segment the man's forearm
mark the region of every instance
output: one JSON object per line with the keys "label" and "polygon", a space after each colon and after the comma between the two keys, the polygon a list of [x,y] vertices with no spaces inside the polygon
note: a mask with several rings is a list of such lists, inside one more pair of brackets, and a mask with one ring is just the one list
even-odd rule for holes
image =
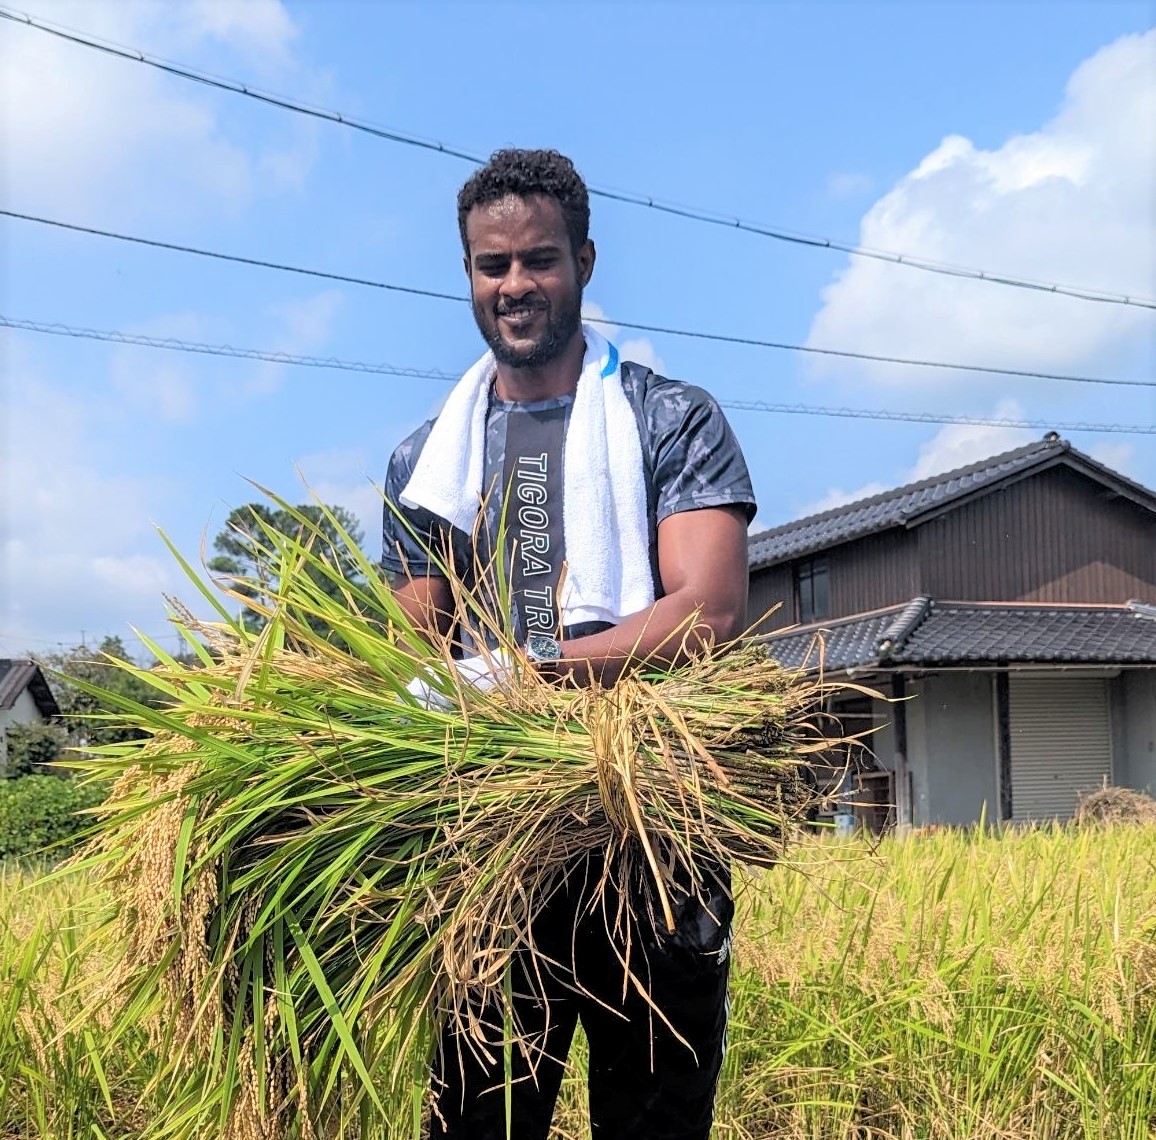
{"label": "man's forearm", "polygon": [[612,628],[599,633],[562,642],[562,658],[551,666],[550,670],[579,684],[596,683],[612,685],[626,670],[644,663],[668,666],[681,664],[706,645],[728,641],[740,632],[745,615],[737,606],[708,610],[687,591],[665,596],[645,610],[630,616]]}
{"label": "man's forearm", "polygon": [[729,641],[741,632],[746,619],[748,573],[745,511],[730,506],[686,511],[666,518],[658,528],[658,561],[664,595],[645,610],[627,617],[611,629],[562,644],[562,659],[554,671],[579,683],[613,684],[624,671],[645,661],[661,666],[680,664],[706,645]]}

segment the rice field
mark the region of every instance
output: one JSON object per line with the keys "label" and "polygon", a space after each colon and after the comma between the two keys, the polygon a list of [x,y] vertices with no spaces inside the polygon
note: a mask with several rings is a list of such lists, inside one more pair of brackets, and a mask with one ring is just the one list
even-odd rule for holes
{"label": "rice field", "polygon": [[[863,840],[815,840],[796,848],[792,865],[761,873],[743,884],[734,962],[730,1042],[718,1099],[717,1140],[987,1140],[1152,1140],[1156,1135],[1156,825],[1042,829],[1002,834],[947,831],[869,846]],[[107,904],[80,873],[48,877],[41,868],[10,866],[0,872],[0,1136],[7,1140],[129,1140],[140,1135],[167,1092],[151,1084],[157,1061],[143,1037],[114,1038],[101,1012],[81,1014],[118,970],[118,947],[89,936]],[[556,1123],[556,1140],[584,1139],[579,1048]],[[392,1140],[406,1131],[403,1123],[369,1120],[358,1140]]]}

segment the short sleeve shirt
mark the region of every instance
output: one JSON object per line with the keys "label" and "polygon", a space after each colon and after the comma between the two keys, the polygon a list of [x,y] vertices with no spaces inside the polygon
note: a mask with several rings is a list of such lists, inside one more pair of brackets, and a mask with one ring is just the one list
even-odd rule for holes
{"label": "short sleeve shirt", "polygon": [[[650,498],[655,511],[654,528],[672,514],[709,507],[736,506],[745,510],[748,523],[754,516],[756,507],[752,484],[738,441],[717,402],[701,388],[648,373],[643,382],[623,386],[635,406],[643,431],[644,462],[651,479]],[[483,512],[474,538],[425,509],[403,506],[399,500],[435,421],[429,420],[403,441],[393,453],[386,476],[382,566],[390,574],[414,577],[443,576],[437,561],[448,555],[456,573],[471,588],[476,582],[475,565],[487,565],[502,515],[501,475],[504,468],[507,419],[514,408],[546,409],[572,406],[572,396],[528,404],[513,404],[491,397],[487,420]]]}

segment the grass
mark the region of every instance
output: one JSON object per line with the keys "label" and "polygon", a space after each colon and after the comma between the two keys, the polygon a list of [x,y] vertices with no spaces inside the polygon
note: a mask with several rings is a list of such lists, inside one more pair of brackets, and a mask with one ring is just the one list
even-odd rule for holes
{"label": "grass", "polygon": [[[1156,1135],[1156,826],[1051,828],[995,834],[948,832],[884,843],[873,852],[860,841],[815,841],[796,851],[797,868],[761,872],[744,884],[733,975],[730,1042],[718,1099],[717,1140],[981,1140],[1149,1140]],[[82,1005],[115,969],[119,948],[86,939],[106,904],[82,873],[49,877],[33,865],[0,871],[0,1136],[7,1140],[131,1140],[170,1090],[149,1086],[159,1067],[152,1047],[140,1035],[114,1039],[99,1015],[80,1019]],[[589,1137],[583,1116],[579,1049],[555,1124],[557,1140]],[[384,1140],[398,1133],[386,1122],[369,1120],[358,1140]]]}

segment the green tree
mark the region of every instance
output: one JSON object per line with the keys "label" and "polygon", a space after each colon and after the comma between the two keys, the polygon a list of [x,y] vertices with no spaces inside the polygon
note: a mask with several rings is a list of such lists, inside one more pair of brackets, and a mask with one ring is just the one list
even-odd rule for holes
{"label": "green tree", "polygon": [[[163,694],[115,662],[133,663],[120,637],[112,636],[103,639],[98,648],[82,645],[58,654],[49,655],[39,660],[49,670],[48,679],[61,711],[60,723],[65,728],[70,744],[79,746],[83,740],[93,746],[139,738],[143,733],[117,721],[115,706],[94,696],[69,683],[70,677],[154,708],[164,703]],[[112,714],[113,720],[100,719],[103,714]]]}
{"label": "green tree", "polygon": [[[243,598],[265,605],[277,593],[277,561],[267,531],[272,530],[309,546],[313,553],[338,569],[343,580],[362,585],[363,580],[344,533],[356,549],[364,542],[360,526],[352,514],[341,506],[322,507],[315,504],[300,505],[294,509],[308,522],[302,522],[287,510],[260,503],[250,503],[231,511],[224,528],[214,539],[213,548],[219,553],[209,561],[209,569],[224,576],[229,587]],[[341,598],[340,586],[311,566],[308,572],[324,593],[333,598]],[[258,631],[267,621],[262,613],[246,605],[240,618],[248,629]],[[310,620],[312,627],[320,630],[320,623]]]}
{"label": "green tree", "polygon": [[36,772],[59,759],[68,745],[68,728],[58,721],[26,724],[18,723],[9,726],[6,733],[7,759],[6,769],[1,774],[8,778],[15,778]]}

